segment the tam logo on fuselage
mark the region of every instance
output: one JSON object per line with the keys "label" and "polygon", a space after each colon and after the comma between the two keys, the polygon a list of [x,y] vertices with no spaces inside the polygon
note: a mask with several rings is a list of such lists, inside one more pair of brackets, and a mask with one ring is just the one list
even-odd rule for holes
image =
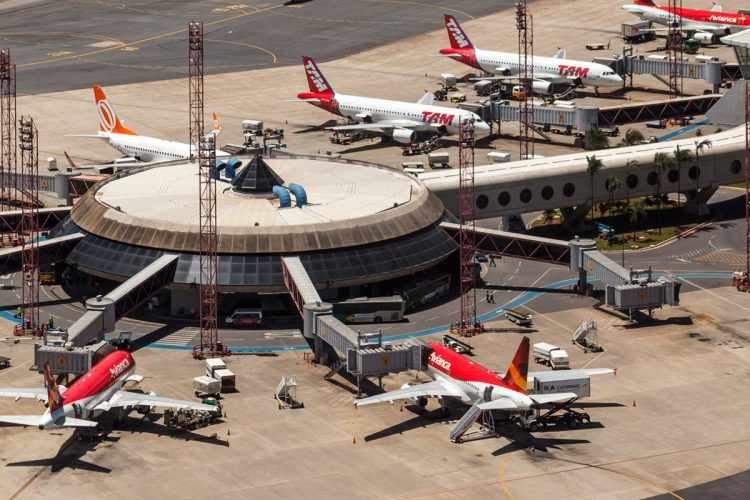
{"label": "tam logo on fuselage", "polygon": [[583,78],[587,77],[589,72],[589,68],[585,67],[574,66],[566,65],[559,65],[559,74],[565,76],[572,76],[578,78]]}
{"label": "tam logo on fuselage", "polygon": [[430,363],[445,370],[445,371],[450,372],[451,366],[451,362],[443,358],[435,352],[431,352],[429,359]]}
{"label": "tam logo on fuselage", "polygon": [[454,119],[455,115],[451,114],[426,111],[422,111],[423,120],[421,120],[425,123],[433,124],[450,125]]}
{"label": "tam logo on fuselage", "polygon": [[461,48],[467,48],[470,44],[467,38],[461,29],[455,21],[456,20],[451,19],[446,25],[452,36],[457,45]]}
{"label": "tam logo on fuselage", "polygon": [[130,363],[127,357],[119,363],[112,368],[109,369],[110,375],[112,379],[115,379],[121,375],[126,369],[130,367]]}
{"label": "tam logo on fuselage", "polygon": [[307,74],[318,92],[324,92],[330,89],[329,88],[316,66],[312,61],[308,61],[306,65]]}

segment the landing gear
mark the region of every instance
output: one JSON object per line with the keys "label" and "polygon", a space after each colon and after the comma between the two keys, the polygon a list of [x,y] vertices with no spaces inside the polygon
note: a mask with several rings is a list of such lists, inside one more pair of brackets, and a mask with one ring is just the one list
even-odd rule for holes
{"label": "landing gear", "polygon": [[555,404],[550,406],[544,410],[536,410],[535,414],[530,415],[527,417],[517,417],[524,429],[531,432],[545,429],[550,426],[573,428],[590,423],[591,419],[588,413],[576,410],[571,407],[577,398],[560,404]]}
{"label": "landing gear", "polygon": [[425,408],[427,406],[428,402],[428,398],[426,397],[419,397],[417,400],[417,405],[421,407],[421,408]]}

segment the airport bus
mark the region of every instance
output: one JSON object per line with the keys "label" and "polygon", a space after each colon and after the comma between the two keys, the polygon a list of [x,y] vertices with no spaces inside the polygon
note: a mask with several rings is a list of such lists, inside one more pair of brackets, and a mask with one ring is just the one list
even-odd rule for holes
{"label": "airport bus", "polygon": [[393,322],[402,321],[404,317],[405,307],[405,303],[402,297],[398,295],[387,297],[377,297],[373,298],[363,297],[351,299],[339,302],[333,305],[333,315],[345,323],[370,323]]}
{"label": "airport bus", "polygon": [[427,304],[448,296],[450,292],[451,278],[451,274],[445,274],[432,279],[426,279],[404,288],[402,292],[406,305],[406,310],[410,311]]}

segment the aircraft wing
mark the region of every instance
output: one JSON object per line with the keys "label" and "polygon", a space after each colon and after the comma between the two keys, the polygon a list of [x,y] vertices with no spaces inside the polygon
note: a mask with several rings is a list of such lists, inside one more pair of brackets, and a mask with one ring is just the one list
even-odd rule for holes
{"label": "aircraft wing", "polygon": [[35,399],[46,402],[48,397],[46,389],[42,388],[30,388],[26,389],[22,388],[0,388],[0,397],[12,398],[17,399],[24,398]]}
{"label": "aircraft wing", "polygon": [[563,402],[579,398],[577,394],[570,392],[566,393],[554,393],[548,394],[528,395],[535,403],[540,405],[550,403],[559,402]]}
{"label": "aircraft wing", "polygon": [[401,128],[405,129],[422,128],[429,128],[432,124],[426,124],[422,122],[418,122],[409,120],[388,120],[384,121],[369,123],[362,123],[329,127],[325,130],[340,131],[344,131],[363,130],[377,132],[386,132],[395,129]]}
{"label": "aircraft wing", "polygon": [[[0,416],[0,423],[4,424],[26,426],[32,426],[36,427],[42,423],[42,415],[14,415],[12,416]],[[95,427],[99,424],[95,421],[66,417],[58,422],[55,423],[61,427]]]}
{"label": "aircraft wing", "polygon": [[[584,368],[580,369],[576,369],[564,370],[563,373],[571,379],[589,377],[599,375],[615,374],[615,370],[608,368]],[[536,372],[528,372],[528,378],[549,373],[549,371],[540,371]]]}
{"label": "aircraft wing", "polygon": [[372,404],[402,400],[423,397],[437,397],[450,396],[464,399],[466,396],[462,391],[446,382],[439,380],[435,381],[408,387],[402,389],[391,391],[355,401],[354,406],[363,406]]}
{"label": "aircraft wing", "polygon": [[479,404],[478,408],[482,410],[514,410],[518,408],[516,404],[509,398],[502,398]]}
{"label": "aircraft wing", "polygon": [[203,411],[216,411],[217,407],[212,405],[208,405],[191,401],[168,398],[141,393],[121,390],[115,393],[110,400],[101,403],[94,409],[107,411],[113,408],[125,408],[137,406],[150,406],[180,409],[189,409]]}

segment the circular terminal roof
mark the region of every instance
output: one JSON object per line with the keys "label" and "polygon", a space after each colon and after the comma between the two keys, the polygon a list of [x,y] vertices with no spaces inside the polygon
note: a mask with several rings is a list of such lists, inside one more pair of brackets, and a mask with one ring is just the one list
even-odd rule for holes
{"label": "circular terminal roof", "polygon": [[[283,179],[286,186],[294,182],[306,190],[308,204],[302,207],[280,208],[278,198],[261,197],[235,192],[228,182],[217,182],[217,216],[220,253],[238,254],[259,253],[296,253],[359,246],[401,237],[423,229],[437,222],[444,212],[441,202],[416,179],[391,168],[358,162],[292,156],[265,159],[266,163]],[[198,163],[182,162],[174,164],[148,167],[118,175],[89,191],[72,209],[72,219],[83,230],[110,240],[163,250],[199,252],[198,223],[199,218]],[[239,157],[245,166],[251,158]]]}

